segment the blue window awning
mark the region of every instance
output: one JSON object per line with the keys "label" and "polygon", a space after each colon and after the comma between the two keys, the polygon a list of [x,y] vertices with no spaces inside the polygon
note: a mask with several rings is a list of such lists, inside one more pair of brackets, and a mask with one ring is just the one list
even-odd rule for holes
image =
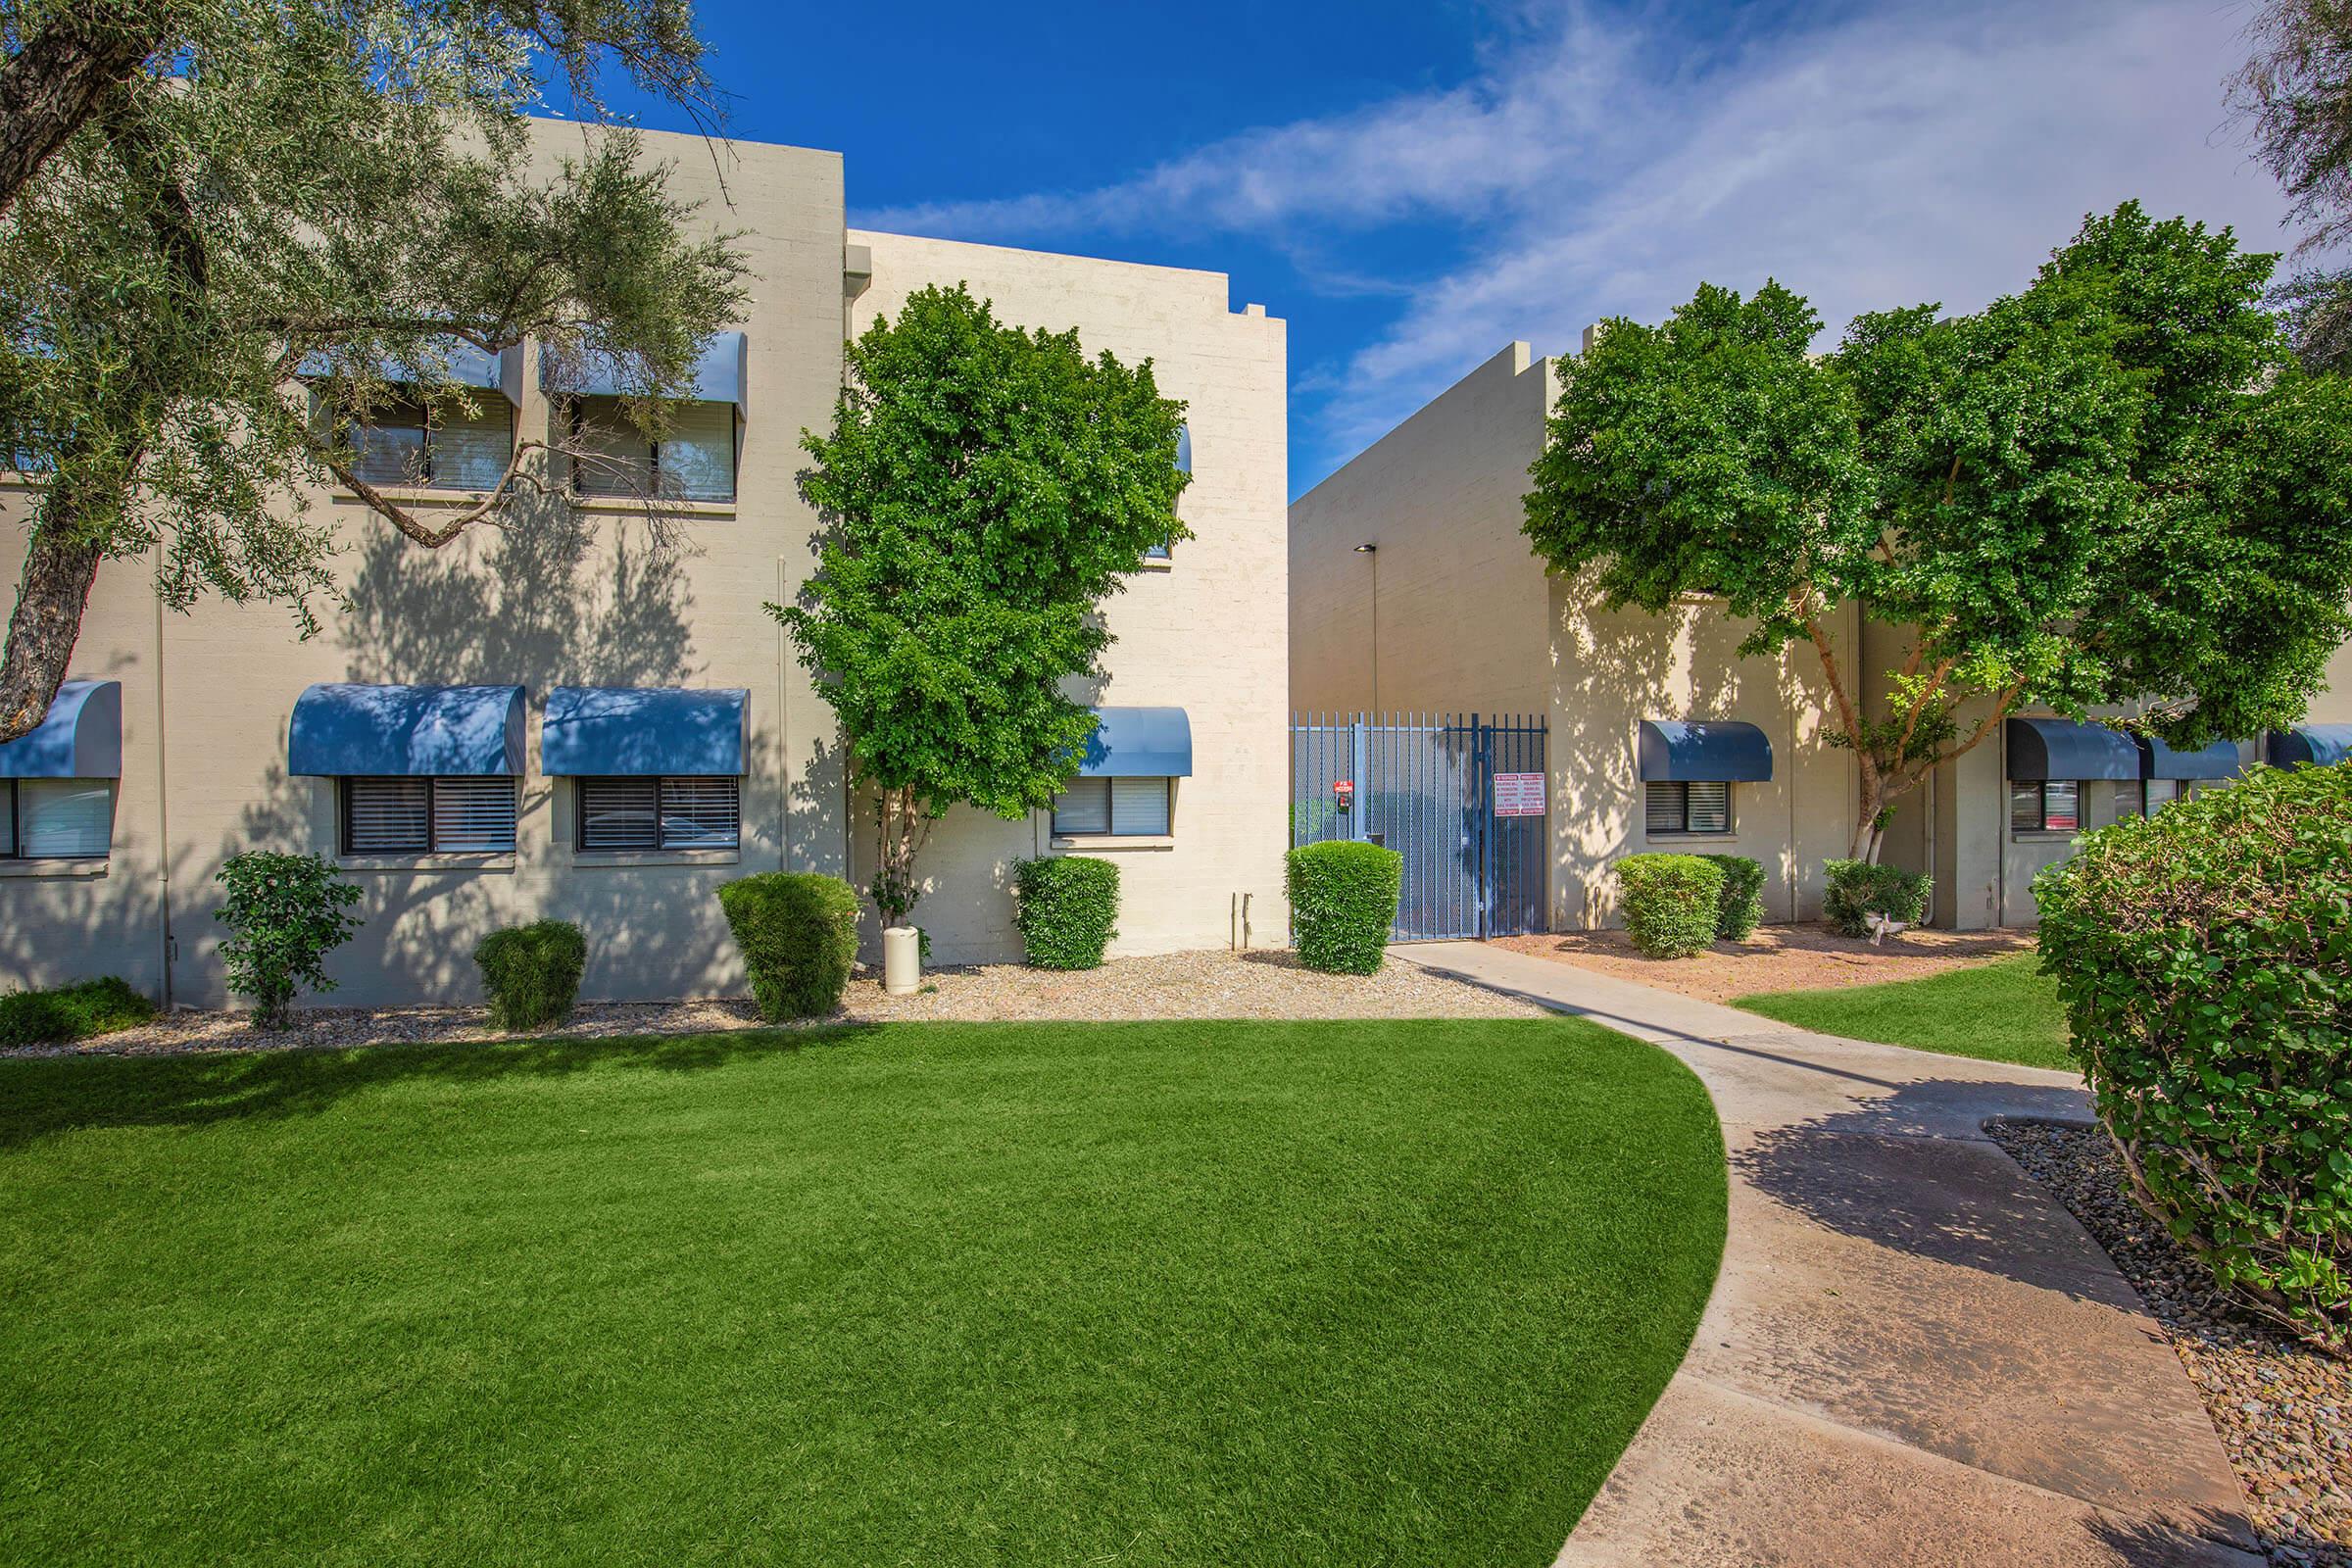
{"label": "blue window awning", "polygon": [[1192,738],[1187,710],[1176,707],[1105,707],[1095,710],[1099,723],[1085,750],[1076,777],[1190,777],[1193,772]]}
{"label": "blue window awning", "polygon": [[[688,401],[732,404],[740,415],[746,408],[748,392],[748,338],[743,331],[724,331],[713,334],[706,343],[683,396]],[[543,350],[541,357],[542,389],[577,396],[612,396],[639,389],[631,385],[614,358],[591,350],[564,360]]]}
{"label": "blue window awning", "polygon": [[2137,742],[2144,779],[2197,780],[2235,778],[2243,771],[2238,743],[2227,740],[2216,741],[2197,751],[2181,753],[2153,737],[2141,737]]}
{"label": "blue window awning", "polygon": [[1641,721],[1638,743],[1639,776],[1642,782],[1664,781],[1767,782],[1773,777],[1773,756],[1769,739],[1759,727],[1743,721],[1689,721],[1657,719]]}
{"label": "blue window awning", "polygon": [[557,687],[549,693],[541,738],[541,770],[552,776],[739,776],[745,773],[747,689]]}
{"label": "blue window awning", "polygon": [[288,773],[297,776],[519,776],[523,769],[524,699],[523,687],[477,685],[420,686],[324,683],[309,686],[296,701],[290,722]]}
{"label": "blue window awning", "polygon": [[2301,724],[2289,730],[2272,732],[2268,738],[2267,759],[2273,766],[2330,765],[2352,760],[2352,723]]}
{"label": "blue window awning", "polygon": [[2010,781],[2076,780],[2137,780],[2142,776],[2140,751],[2132,738],[2106,725],[2052,717],[2012,717],[2006,719],[2007,774]]}
{"label": "blue window awning", "polygon": [[[522,391],[521,345],[513,345],[495,354],[466,341],[457,340],[445,344],[448,380],[464,387],[498,391],[519,407]],[[332,368],[332,357],[316,351],[302,359],[296,372],[302,378],[327,375]],[[388,359],[378,362],[375,372],[388,382],[403,383],[415,380],[415,368]]]}
{"label": "blue window awning", "polygon": [[119,778],[121,774],[121,682],[79,679],[63,681],[41,723],[22,737],[0,746],[0,778]]}

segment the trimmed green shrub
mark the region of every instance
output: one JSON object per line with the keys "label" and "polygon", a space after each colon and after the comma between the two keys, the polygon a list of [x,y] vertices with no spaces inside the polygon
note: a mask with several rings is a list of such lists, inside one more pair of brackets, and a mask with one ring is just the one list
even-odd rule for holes
{"label": "trimmed green shrub", "polygon": [[0,994],[0,1049],[67,1043],[111,1033],[149,1021],[157,1014],[157,1005],[119,977],[107,976],[59,988]]}
{"label": "trimmed green shrub", "polygon": [[291,1022],[291,1002],[300,986],[323,993],[336,987],[322,969],[325,958],[364,923],[346,911],[361,896],[359,888],[340,878],[335,867],[319,857],[251,851],[232,856],[216,875],[227,894],[216,915],[232,933],[219,945],[229,991],[255,999],[252,1026],[264,1030]]}
{"label": "trimmed green shrub", "polygon": [[2125,1162],[2134,1197],[2209,1266],[2218,1284],[2254,1309],[2339,1353],[2352,1352],[2352,765],[2256,771],[2241,782],[2086,835],[2075,856],[2035,878],[2041,960],[2068,1011],[2074,1054]]}
{"label": "trimmed green shrub", "polygon": [[1117,935],[1113,925],[1119,906],[1118,866],[1108,861],[1081,857],[1046,857],[1018,861],[1014,869],[1016,924],[1023,938],[1027,963],[1036,967],[1066,970],[1089,969],[1101,966],[1107,944]]}
{"label": "trimmed green shrub", "polygon": [[1850,938],[1868,938],[1872,934],[1868,916],[1877,913],[1910,926],[1922,923],[1933,889],[1933,877],[1889,865],[1851,859],[1826,860],[1827,884],[1824,903],[1825,917],[1837,932]]}
{"label": "trimmed green shrub", "polygon": [[1286,883],[1298,955],[1306,967],[1335,973],[1371,974],[1380,970],[1400,898],[1402,858],[1398,853],[1359,841],[1334,841],[1295,848],[1286,854]]}
{"label": "trimmed green shrub", "polygon": [[1710,858],[1685,854],[1642,853],[1620,858],[1613,866],[1622,890],[1627,931],[1638,950],[1653,958],[1685,957],[1706,950],[1714,940],[1721,917],[1726,874]]}
{"label": "trimmed green shrub", "polygon": [[528,925],[492,932],[478,943],[473,956],[481,971],[492,1025],[510,1033],[561,1023],[572,1010],[585,964],[586,945],[581,927],[569,922],[546,918]]}
{"label": "trimmed green shrub", "polygon": [[743,951],[755,1000],[762,1016],[770,1021],[825,1016],[837,1009],[856,961],[859,901],[854,889],[840,878],[814,873],[771,872],[744,877],[721,885],[717,894],[733,934]]}
{"label": "trimmed green shrub", "polygon": [[1763,865],[1753,858],[1731,855],[1709,854],[1699,857],[1720,869],[1724,877],[1715,935],[1721,940],[1744,942],[1761,922],[1763,913],[1761,893],[1765,874]]}

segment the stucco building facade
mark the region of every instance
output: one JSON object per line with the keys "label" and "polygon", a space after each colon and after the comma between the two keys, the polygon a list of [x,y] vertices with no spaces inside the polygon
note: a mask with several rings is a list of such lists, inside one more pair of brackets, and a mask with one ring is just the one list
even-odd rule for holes
{"label": "stucco building facade", "polygon": [[[203,601],[185,615],[158,608],[149,561],[108,562],[93,594],[71,674],[121,710],[101,852],[74,834],[71,778],[16,779],[0,747],[0,786],[23,794],[28,835],[0,848],[0,989],[118,973],[154,996],[202,1004],[222,1001],[215,872],[230,854],[257,847],[327,855],[363,888],[363,929],[330,962],[343,1004],[460,1000],[479,994],[472,948],[488,930],[545,916],[579,921],[590,939],[583,998],[640,999],[737,994],[741,964],[714,897],[720,882],[768,868],[863,876],[871,819],[852,800],[837,725],[764,603],[791,601],[813,568],[819,520],[798,495],[802,429],[826,427],[843,378],[843,340],[923,284],[966,282],[1010,321],[1079,332],[1087,349],[1156,361],[1162,392],[1190,403],[1194,477],[1182,511],[1196,537],[1138,574],[1104,611],[1115,640],[1093,703],[1179,709],[1192,736],[1188,776],[1174,776],[1162,832],[1056,836],[1051,811],[1023,824],[952,815],[924,858],[932,888],[918,912],[940,962],[1016,956],[1008,862],[1030,853],[1117,854],[1126,886],[1119,952],[1213,947],[1235,940],[1245,894],[1260,940],[1281,940],[1285,791],[1285,347],[1282,321],[1229,306],[1224,275],[850,231],[839,154],[763,144],[648,136],[711,227],[737,232],[753,272],[746,318],[713,347],[685,430],[716,432],[676,459],[698,466],[673,546],[657,545],[631,503],[590,499],[428,551],[408,543],[352,496],[322,489],[306,500],[335,532],[337,604],[306,642],[282,607]],[[535,344],[484,374],[484,398],[525,437],[553,413]],[[17,576],[32,490],[0,483],[0,573]],[[415,485],[397,493],[426,514],[468,503],[463,490]],[[109,759],[34,762],[21,741],[15,771],[105,766]],[[539,126],[550,161],[576,131]]]}

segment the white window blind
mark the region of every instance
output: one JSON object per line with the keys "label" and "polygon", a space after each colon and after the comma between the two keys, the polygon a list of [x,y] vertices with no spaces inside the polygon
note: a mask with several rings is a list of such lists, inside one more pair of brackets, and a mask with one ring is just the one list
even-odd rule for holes
{"label": "white window blind", "polygon": [[681,777],[661,779],[661,828],[662,848],[735,848],[739,842],[740,808],[739,779],[732,777]]}
{"label": "white window blind", "polygon": [[514,778],[502,776],[436,778],[432,783],[432,849],[449,853],[513,852],[516,839],[516,790]]}
{"label": "white window blind", "polygon": [[1071,780],[1064,792],[1055,798],[1053,815],[1053,831],[1064,835],[1102,835],[1111,832],[1111,808],[1110,779],[1095,777],[1083,777]]}
{"label": "white window blind", "polygon": [[1684,831],[1685,800],[1682,784],[1668,781],[1650,781],[1645,786],[1645,830],[1650,833],[1672,833]]}
{"label": "white window blind", "polygon": [[453,403],[437,416],[428,436],[429,484],[435,488],[481,491],[496,487],[514,454],[514,408],[503,395],[487,390],[474,394],[475,410],[469,415]]}
{"label": "white window blind", "polygon": [[1687,831],[1694,833],[1729,833],[1731,829],[1731,784],[1721,781],[1691,781],[1686,785],[1688,800]]}
{"label": "white window blind", "polygon": [[2036,782],[2015,782],[2011,783],[2010,804],[2011,826],[2013,833],[2040,832],[2042,824],[2042,807],[2041,784]]}
{"label": "white window blind", "polygon": [[577,400],[572,411],[574,441],[582,455],[572,462],[572,488],[582,496],[631,496],[651,492],[654,485],[654,444],[626,418],[618,399],[610,397],[584,397]]}
{"label": "white window blind", "polygon": [[659,848],[658,781],[652,778],[582,778],[577,785],[580,813],[578,845],[584,851],[620,851]]}
{"label": "white window blind", "polygon": [[2144,784],[2145,809],[2151,814],[2183,796],[2182,781],[2172,779],[2149,779]]}
{"label": "white window blind", "polygon": [[734,849],[740,842],[740,779],[730,776],[584,778],[578,781],[579,824],[577,847],[587,852],[714,849]]}
{"label": "white window blind", "polygon": [[1652,834],[1696,833],[1727,834],[1731,831],[1731,784],[1720,781],[1650,781],[1645,785],[1644,804],[1645,831]]}
{"label": "white window blind", "polygon": [[2082,826],[2080,808],[2080,785],[2075,780],[2050,780],[2043,783],[2043,827],[2045,831],[2077,832]]}
{"label": "white window blind", "polygon": [[353,426],[348,433],[355,453],[353,472],[370,485],[403,486],[424,483],[427,471],[425,412],[416,405],[402,402],[373,409],[367,423]]}
{"label": "white window blind", "polygon": [[1164,836],[1170,832],[1169,782],[1165,777],[1120,777],[1112,780],[1112,833],[1124,836]]}
{"label": "white window blind", "polygon": [[431,804],[430,780],[420,777],[355,777],[344,780],[344,843],[347,854],[426,853],[430,847]]}
{"label": "white window blind", "polygon": [[659,444],[655,459],[663,493],[687,500],[729,501],[736,496],[736,425],[734,405],[727,403],[694,403],[673,409],[667,435]]}
{"label": "white window blind", "polygon": [[85,779],[28,779],[17,781],[14,852],[23,858],[104,858],[111,852],[114,781]]}

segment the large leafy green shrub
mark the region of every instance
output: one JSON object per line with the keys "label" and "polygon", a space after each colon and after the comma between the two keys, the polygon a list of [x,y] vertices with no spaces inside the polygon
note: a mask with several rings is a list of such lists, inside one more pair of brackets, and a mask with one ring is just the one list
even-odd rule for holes
{"label": "large leafy green shrub", "polygon": [[1056,969],[1089,969],[1101,966],[1107,944],[1117,935],[1113,926],[1119,904],[1119,869],[1109,861],[1080,857],[1046,857],[1018,861],[1014,870],[1016,924],[1023,938],[1027,962],[1038,967]]}
{"label": "large leafy green shrub", "polygon": [[2258,772],[2241,783],[2087,835],[2077,855],[2036,878],[2040,954],[2068,1010],[2075,1052],[2140,1201],[2210,1266],[2218,1283],[2254,1307],[2339,1352],[2352,1349],[2352,765]]}
{"label": "large leafy green shrub", "polygon": [[743,952],[755,999],[762,1016],[771,1021],[830,1015],[838,1006],[856,962],[859,905],[856,891],[840,878],[814,873],[771,872],[744,877],[722,885],[717,893],[732,932]]}
{"label": "large leafy green shrub", "polygon": [[582,928],[570,922],[545,919],[523,926],[499,930],[482,938],[473,955],[480,969],[493,1026],[509,1032],[551,1026],[564,1020],[572,1010],[585,964],[586,945]]}
{"label": "large leafy green shrub", "polygon": [[1890,865],[1853,859],[1832,859],[1825,862],[1827,881],[1824,903],[1825,919],[1842,936],[1865,939],[1872,934],[1869,917],[1875,913],[1908,925],[1923,921],[1933,887],[1932,877]]}
{"label": "large leafy green shrub", "polygon": [[229,991],[255,999],[254,1028],[278,1028],[290,1021],[290,1004],[300,986],[323,993],[336,987],[322,967],[327,955],[347,941],[363,922],[347,910],[361,896],[359,888],[341,878],[334,866],[319,857],[251,851],[232,856],[216,875],[227,894],[216,916],[231,933],[220,946]]}
{"label": "large leafy green shrub", "polygon": [[154,1018],[156,1004],[119,977],[109,976],[52,989],[15,992],[0,995],[0,1049],[67,1043],[129,1028]]}
{"label": "large leafy green shrub", "polygon": [[1372,974],[1381,968],[1400,898],[1402,857],[1394,851],[1358,841],[1334,841],[1293,849],[1286,855],[1286,883],[1298,957],[1308,967],[1335,973]]}
{"label": "large leafy green shrub", "polygon": [[1711,858],[1694,855],[1644,853],[1622,858],[1613,867],[1621,887],[1628,935],[1641,952],[1653,958],[1685,957],[1705,950],[1715,938],[1721,917],[1726,874]]}
{"label": "large leafy green shrub", "polygon": [[1750,858],[1710,853],[1699,857],[1719,868],[1724,877],[1715,935],[1721,940],[1744,942],[1762,921],[1762,888],[1765,874],[1763,864]]}

